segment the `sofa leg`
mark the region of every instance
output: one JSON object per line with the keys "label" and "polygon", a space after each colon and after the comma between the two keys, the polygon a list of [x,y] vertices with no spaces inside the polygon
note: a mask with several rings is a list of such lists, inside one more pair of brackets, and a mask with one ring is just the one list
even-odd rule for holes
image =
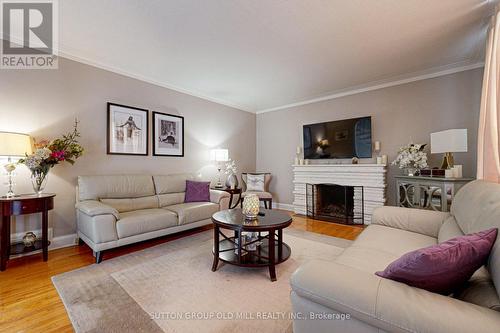
{"label": "sofa leg", "polygon": [[95,256],[96,264],[98,264],[102,262],[102,251],[99,251],[95,253]]}
{"label": "sofa leg", "polygon": [[269,209],[272,209],[272,199],[270,199],[269,202]]}
{"label": "sofa leg", "polygon": [[80,246],[84,245],[84,241],[80,238],[78,238],[78,245]]}

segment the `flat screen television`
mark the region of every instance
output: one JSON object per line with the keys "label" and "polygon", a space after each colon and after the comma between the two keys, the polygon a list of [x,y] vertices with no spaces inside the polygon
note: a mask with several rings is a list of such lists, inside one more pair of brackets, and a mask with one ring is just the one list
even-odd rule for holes
{"label": "flat screen television", "polygon": [[324,159],[347,158],[372,158],[371,117],[357,118],[335,121],[306,125],[303,126],[303,137],[304,159]]}

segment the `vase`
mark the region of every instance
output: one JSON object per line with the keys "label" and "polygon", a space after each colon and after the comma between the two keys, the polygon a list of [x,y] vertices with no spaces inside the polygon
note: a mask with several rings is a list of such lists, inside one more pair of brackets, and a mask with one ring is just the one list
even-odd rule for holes
{"label": "vase", "polygon": [[258,196],[254,194],[250,194],[246,196],[245,197],[243,201],[242,213],[244,214],[246,219],[253,220],[251,219],[256,219],[260,209],[260,202]]}
{"label": "vase", "polygon": [[236,175],[234,174],[229,174],[226,180],[226,187],[233,189],[237,188],[238,186],[238,179]]}
{"label": "vase", "polygon": [[42,194],[47,182],[48,178],[48,170],[32,170],[31,180],[32,182],[33,189],[37,195],[41,195]]}
{"label": "vase", "polygon": [[416,176],[418,171],[418,169],[416,168],[406,168],[406,174],[409,176]]}

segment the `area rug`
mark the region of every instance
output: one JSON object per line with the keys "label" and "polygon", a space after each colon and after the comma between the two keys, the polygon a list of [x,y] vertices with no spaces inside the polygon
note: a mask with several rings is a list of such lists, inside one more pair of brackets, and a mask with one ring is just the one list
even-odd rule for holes
{"label": "area rug", "polygon": [[290,245],[292,252],[290,259],[276,267],[278,280],[274,283],[269,280],[267,268],[245,268],[219,263],[219,270],[211,272],[212,258],[212,231],[203,232],[110,260],[56,276],[52,280],[65,306],[76,332],[271,332],[291,332],[292,328],[289,277],[302,263],[312,258],[332,260],[350,245],[350,241],[303,231],[285,230],[284,241]]}

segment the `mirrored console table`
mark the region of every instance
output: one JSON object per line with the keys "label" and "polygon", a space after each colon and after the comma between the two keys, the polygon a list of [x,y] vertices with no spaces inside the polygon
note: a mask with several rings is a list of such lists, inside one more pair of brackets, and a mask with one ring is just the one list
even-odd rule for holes
{"label": "mirrored console table", "polygon": [[474,178],[446,178],[434,177],[412,176],[396,176],[396,186],[397,204],[401,207],[425,209],[445,212],[449,211],[452,199],[458,190],[467,183],[474,180]]}

